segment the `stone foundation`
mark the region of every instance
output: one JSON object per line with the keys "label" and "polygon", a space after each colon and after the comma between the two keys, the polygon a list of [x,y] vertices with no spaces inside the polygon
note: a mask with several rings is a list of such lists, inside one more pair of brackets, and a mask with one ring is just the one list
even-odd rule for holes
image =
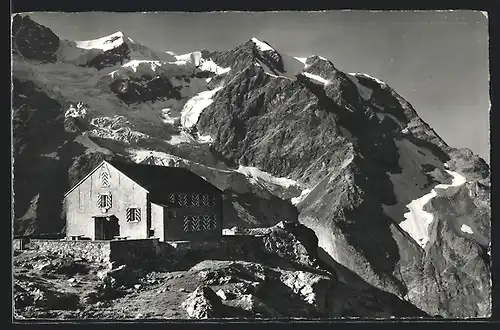
{"label": "stone foundation", "polygon": [[203,258],[217,258],[229,256],[246,256],[256,252],[262,244],[262,237],[247,235],[237,235],[235,236],[225,236],[217,240],[191,241],[181,241],[159,242],[158,238],[145,239],[109,240],[65,240],[31,239],[27,245],[29,249],[35,249],[40,251],[64,255],[71,255],[76,258],[83,258],[92,262],[122,264],[139,267],[144,266],[150,266],[156,263],[172,262],[192,252]]}
{"label": "stone foundation", "polygon": [[42,252],[46,252],[65,255],[69,254],[75,257],[85,259],[93,262],[106,263],[112,261],[110,257],[111,255],[111,241],[106,241],[74,240],[55,240],[31,239],[29,243],[29,248],[38,250]]}

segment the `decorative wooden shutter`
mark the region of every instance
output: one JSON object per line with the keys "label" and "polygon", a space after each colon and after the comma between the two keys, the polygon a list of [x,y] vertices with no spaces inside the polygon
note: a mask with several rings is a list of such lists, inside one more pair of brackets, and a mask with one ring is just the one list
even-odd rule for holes
{"label": "decorative wooden shutter", "polygon": [[140,208],[136,208],[132,209],[134,210],[134,221],[141,221],[141,212]]}
{"label": "decorative wooden shutter", "polygon": [[132,210],[131,208],[127,208],[126,213],[126,221],[132,221]]}
{"label": "decorative wooden shutter", "polygon": [[183,221],[183,230],[186,232],[191,231],[191,217],[189,216],[184,216]]}
{"label": "decorative wooden shutter", "polygon": [[201,223],[200,219],[201,220],[199,216],[193,216],[193,223],[192,227],[194,231],[198,231],[202,230],[201,224],[200,221]]}
{"label": "decorative wooden shutter", "polygon": [[198,207],[199,205],[200,207],[200,201],[199,194],[193,193],[192,196],[191,201],[192,206]]}
{"label": "decorative wooden shutter", "polygon": [[205,194],[204,196],[203,194],[202,201],[203,206],[210,206],[210,196]]}
{"label": "decorative wooden shutter", "polygon": [[217,215],[212,215],[211,218],[211,229],[216,229],[217,227]]}
{"label": "decorative wooden shutter", "polygon": [[108,208],[111,208],[112,206],[112,196],[110,195],[104,195],[106,199],[106,206],[104,207]]}
{"label": "decorative wooden shutter", "polygon": [[101,170],[100,177],[101,187],[109,187],[110,185],[110,179],[109,174],[103,167],[102,172]]}
{"label": "decorative wooden shutter", "polygon": [[212,228],[212,226],[211,221],[212,223],[211,217],[210,215],[203,215],[203,230],[211,230]]}
{"label": "decorative wooden shutter", "polygon": [[176,194],[172,193],[170,194],[169,195],[169,202],[173,204],[175,203],[175,195]]}
{"label": "decorative wooden shutter", "polygon": [[178,198],[179,200],[178,202],[180,206],[187,206],[187,195],[185,194],[179,194]]}

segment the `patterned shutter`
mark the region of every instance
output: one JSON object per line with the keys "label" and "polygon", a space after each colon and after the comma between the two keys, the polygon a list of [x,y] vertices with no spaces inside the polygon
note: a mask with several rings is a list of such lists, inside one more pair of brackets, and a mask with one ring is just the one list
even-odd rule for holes
{"label": "patterned shutter", "polygon": [[202,227],[201,226],[200,220],[201,220],[199,216],[193,216],[193,221],[192,225],[193,231],[200,231]]}
{"label": "patterned shutter", "polygon": [[203,230],[211,230],[212,228],[212,220],[210,215],[203,215]]}
{"label": "patterned shutter", "polygon": [[199,194],[197,194],[193,193],[192,195],[191,202],[192,206],[198,207],[199,205],[200,207],[200,201]]}
{"label": "patterned shutter", "polygon": [[213,215],[209,218],[211,218],[211,229],[216,229],[217,227],[217,215]]}
{"label": "patterned shutter", "polygon": [[99,195],[97,201],[97,207],[100,208],[104,208],[103,197],[103,195]]}
{"label": "patterned shutter", "polygon": [[185,194],[179,194],[178,197],[178,202],[180,206],[187,206],[187,195]]}
{"label": "patterned shutter", "polygon": [[112,204],[112,199],[111,195],[104,195],[106,198],[106,206],[104,207],[108,208],[111,208]]}
{"label": "patterned shutter", "polygon": [[131,221],[141,221],[141,212],[140,208],[127,208],[126,213],[126,221],[130,222]]}
{"label": "patterned shutter", "polygon": [[101,187],[108,187],[110,186],[110,182],[109,173],[105,171],[102,171],[100,174]]}
{"label": "patterned shutter", "polygon": [[191,217],[189,216],[184,216],[183,221],[183,229],[186,233],[187,232],[191,231]]}
{"label": "patterned shutter", "polygon": [[215,196],[212,196],[212,201],[211,206],[213,206],[213,207],[217,205],[217,196],[213,195]]}
{"label": "patterned shutter", "polygon": [[175,195],[176,194],[172,193],[170,194],[169,195],[169,202],[173,204],[175,203]]}
{"label": "patterned shutter", "polygon": [[210,206],[210,196],[205,194],[204,196],[203,194],[202,201],[203,206]]}

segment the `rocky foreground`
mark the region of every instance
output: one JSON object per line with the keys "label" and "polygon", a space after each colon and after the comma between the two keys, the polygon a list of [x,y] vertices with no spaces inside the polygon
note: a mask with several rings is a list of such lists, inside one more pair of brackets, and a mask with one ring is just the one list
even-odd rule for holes
{"label": "rocky foreground", "polygon": [[363,281],[345,269],[334,269],[325,265],[318,258],[316,237],[310,230],[298,224],[280,222],[275,227],[254,229],[249,232],[261,236],[263,244],[251,247],[246,251],[230,252],[217,256],[209,253],[188,253],[174,262],[159,262],[147,269],[140,269],[125,265],[91,263],[86,260],[69,255],[53,255],[31,250],[16,251],[14,258],[14,298],[16,319],[194,319],[221,318],[309,318],[374,317],[383,318],[403,316],[423,317],[428,315],[412,305],[390,294],[383,293]]}

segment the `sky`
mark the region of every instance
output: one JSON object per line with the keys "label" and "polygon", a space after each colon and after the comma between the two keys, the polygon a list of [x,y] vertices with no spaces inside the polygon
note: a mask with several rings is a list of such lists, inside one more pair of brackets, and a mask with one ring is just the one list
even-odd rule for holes
{"label": "sky", "polygon": [[452,147],[469,148],[489,163],[489,108],[488,21],[486,15],[477,11],[407,11],[335,11],[313,12],[284,11],[280,12],[221,12],[187,13],[180,12],[136,13],[87,12],[79,13],[28,13],[31,18],[48,27],[62,39],[77,40],[90,40],[120,31],[137,41],[157,51],[171,51],[181,54],[203,49],[212,50],[228,50],[246,42],[253,37],[266,41],[279,51],[294,56],[320,55],[329,59],[339,69],[345,72],[364,72],[385,81],[399,94],[411,103],[419,115]]}

